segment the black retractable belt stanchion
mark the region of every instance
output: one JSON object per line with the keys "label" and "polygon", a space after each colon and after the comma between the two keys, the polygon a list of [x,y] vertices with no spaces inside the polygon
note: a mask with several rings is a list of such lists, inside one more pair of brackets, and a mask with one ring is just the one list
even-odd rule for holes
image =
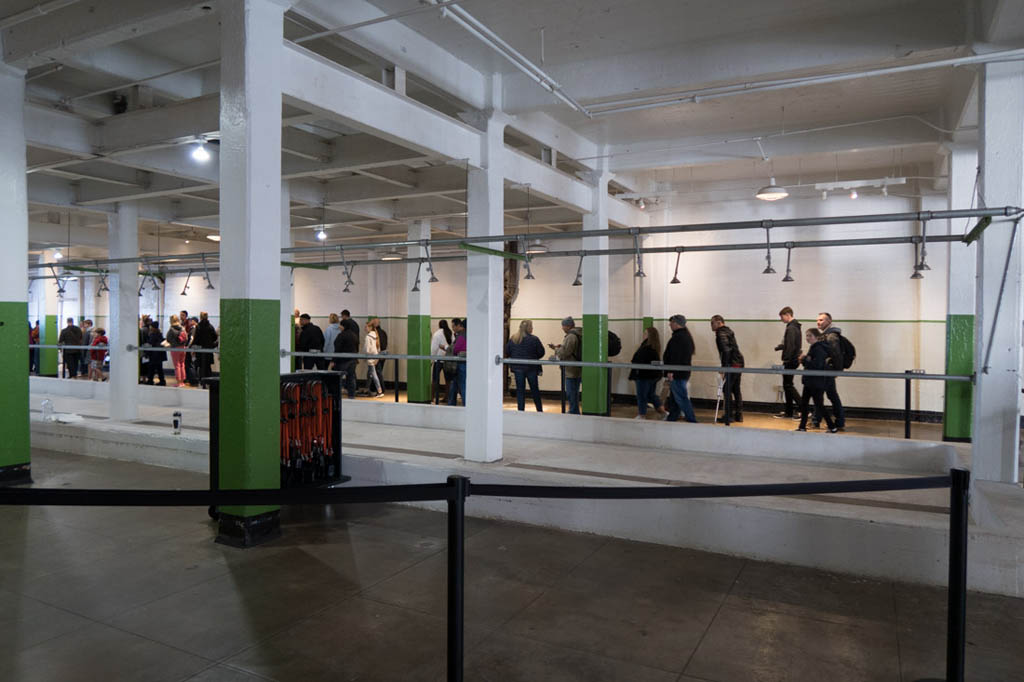
{"label": "black retractable belt stanchion", "polygon": [[463,682],[464,632],[464,576],[465,553],[465,500],[468,494],[469,479],[461,476],[453,475],[446,480],[454,495],[448,499],[448,528],[447,547],[448,563],[447,586],[447,682]]}
{"label": "black retractable belt stanchion", "polygon": [[909,375],[913,374],[913,370],[906,370],[905,373],[909,376],[905,381],[905,394],[904,417],[904,439],[911,439],[911,382]]}
{"label": "black retractable belt stanchion", "polygon": [[565,382],[566,378],[565,371],[565,366],[560,366],[560,379],[561,377],[560,386],[561,414],[566,412],[566,397]]}
{"label": "black retractable belt stanchion", "polygon": [[399,365],[400,361],[397,357],[393,360],[394,368],[394,383],[395,393],[394,402],[397,403],[399,402]]}
{"label": "black retractable belt stanchion", "polygon": [[946,678],[947,682],[963,682],[965,669],[965,632],[967,576],[968,514],[970,472],[962,469],[953,469],[951,473],[950,509],[949,570],[948,601],[947,649],[947,667]]}

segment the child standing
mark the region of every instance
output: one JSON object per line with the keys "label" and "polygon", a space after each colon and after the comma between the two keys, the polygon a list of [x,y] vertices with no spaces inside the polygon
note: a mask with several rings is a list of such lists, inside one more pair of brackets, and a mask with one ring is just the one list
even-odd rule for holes
{"label": "child standing", "polygon": [[103,370],[104,362],[107,351],[108,339],[105,334],[105,329],[98,328],[93,331],[93,339],[90,345],[93,347],[101,346],[102,348],[90,350],[89,378],[94,381],[105,381]]}

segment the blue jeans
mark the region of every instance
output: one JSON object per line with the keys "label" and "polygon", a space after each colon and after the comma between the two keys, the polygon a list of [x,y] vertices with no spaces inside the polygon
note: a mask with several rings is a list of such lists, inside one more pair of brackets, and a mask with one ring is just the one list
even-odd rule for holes
{"label": "blue jeans", "polygon": [[465,392],[466,376],[466,363],[459,362],[457,368],[455,379],[451,384],[448,397],[448,404],[455,407],[458,403],[458,396],[461,395],[463,407],[466,405],[466,396]]}
{"label": "blue jeans", "polygon": [[638,412],[641,416],[646,416],[648,403],[652,404],[656,410],[661,408],[661,402],[655,391],[657,380],[641,379],[635,380]]}
{"label": "blue jeans", "polygon": [[678,421],[681,412],[687,422],[696,423],[697,421],[687,392],[688,379],[673,379],[670,383],[670,389],[674,404],[668,414],[667,421]]}
{"label": "blue jeans", "polygon": [[523,369],[513,369],[512,371],[516,381],[516,386],[517,406],[519,411],[525,411],[525,401],[526,385],[528,381],[530,390],[537,412],[543,412],[543,406],[540,394],[539,387],[538,375],[537,371],[531,371]]}
{"label": "blue jeans", "polygon": [[575,377],[571,377],[565,376],[564,388],[568,403],[568,408],[567,412],[570,414],[580,414],[579,399],[580,388],[581,382],[581,378]]}

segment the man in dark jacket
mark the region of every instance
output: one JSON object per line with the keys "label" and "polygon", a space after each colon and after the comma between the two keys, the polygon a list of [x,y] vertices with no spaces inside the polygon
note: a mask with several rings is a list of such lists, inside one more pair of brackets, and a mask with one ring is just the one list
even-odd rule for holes
{"label": "man in dark jacket", "polygon": [[[686,317],[680,314],[675,314],[668,320],[672,335],[666,346],[663,361],[665,365],[691,365],[694,349],[694,342],[692,336],[686,326]],[[678,421],[681,412],[687,422],[696,423],[697,421],[688,395],[687,386],[691,371],[670,371],[665,374],[670,383],[670,390],[673,402],[666,421]]]}
{"label": "man in dark jacket", "polygon": [[[324,338],[321,328],[311,322],[310,314],[304,313],[300,315],[300,330],[296,348],[297,352],[323,352]],[[302,365],[304,369],[323,369],[322,358],[306,356],[302,358]]]}
{"label": "man in dark jacket", "polygon": [[[359,353],[359,343],[358,328],[353,321],[354,329],[344,326],[343,320],[341,331],[335,338],[333,352],[338,353]],[[356,371],[357,359],[340,358],[335,360],[335,369],[343,373],[342,383],[350,398],[355,398],[357,389]],[[344,310],[343,315],[348,312]]]}
{"label": "man in dark jacket", "polygon": [[[218,337],[216,330],[209,321],[207,312],[201,312],[199,320],[195,327],[191,344],[194,347],[202,349],[213,349],[217,347]],[[213,353],[197,353],[197,360],[198,372],[200,380],[210,377],[212,373]]]}
{"label": "man in dark jacket", "polygon": [[358,323],[351,318],[350,310],[344,309],[341,313],[339,326],[350,331],[356,336],[357,342],[360,335],[360,329]]}
{"label": "man in dark jacket", "polygon": [[[67,325],[61,332],[58,339],[58,345],[79,346],[84,345],[84,336],[81,328],[74,324],[74,318],[70,317],[67,320]],[[83,351],[79,349],[63,350],[63,360],[66,373],[69,378],[76,378],[79,372],[81,358]]]}
{"label": "man in dark jacket", "polygon": [[[829,351],[828,370],[844,371],[844,359],[839,338],[843,332],[840,327],[834,325],[831,314],[823,311],[817,318],[817,327],[821,332]],[[827,377],[825,383],[825,394],[831,404],[835,420],[835,427],[841,431],[845,430],[845,412],[836,385],[836,377]],[[822,419],[823,406],[816,408],[813,420],[814,428],[818,428]]]}
{"label": "man in dark jacket", "polygon": [[[745,366],[743,356],[739,348],[734,333],[725,323],[723,316],[719,315],[713,315],[710,321],[711,328],[716,336],[716,344],[720,357],[721,366],[740,368]],[[724,373],[723,378],[726,394],[730,399],[734,422],[743,422],[742,410],[743,406],[741,388],[742,373]]]}
{"label": "man in dark jacket", "polygon": [[[783,369],[794,369],[799,368],[802,348],[802,338],[801,323],[795,319],[792,307],[786,306],[779,311],[779,318],[786,326],[782,343],[775,347],[775,351],[781,351]],[[785,404],[784,412],[773,415],[777,418],[800,418],[796,411],[801,403],[801,397],[794,385],[794,375],[782,375],[782,382]]]}

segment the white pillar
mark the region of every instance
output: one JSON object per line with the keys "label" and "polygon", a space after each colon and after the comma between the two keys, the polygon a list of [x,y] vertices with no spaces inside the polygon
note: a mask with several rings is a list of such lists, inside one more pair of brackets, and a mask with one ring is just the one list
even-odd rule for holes
{"label": "white pillar", "polygon": [[[473,461],[496,461],[502,458],[503,403],[502,388],[502,367],[494,362],[496,356],[502,355],[504,266],[502,258],[468,251],[467,263],[467,371],[464,458]],[[493,118],[488,121],[482,140],[483,169],[470,168],[468,180],[467,234],[472,237],[504,234],[504,179],[501,160],[504,149],[503,125]],[[502,249],[500,242],[488,243],[489,248]]]}
{"label": "white pillar", "polygon": [[[969,374],[974,372],[976,261],[975,246],[952,241],[947,246],[947,269],[946,360],[945,369],[948,374]],[[976,205],[974,198],[978,156],[976,146],[958,143],[947,144],[949,153],[948,168],[948,208],[952,210],[961,209]],[[943,440],[965,442],[971,438],[971,416],[973,403],[972,386],[966,383],[948,382],[945,387],[943,425]],[[977,219],[948,220],[948,234],[962,235]]]}
{"label": "white pillar", "polygon": [[[406,285],[409,289],[408,296],[406,328],[407,332],[407,353],[414,355],[428,355],[430,350],[431,328],[431,274],[428,268],[428,263],[407,263]],[[431,361],[407,361],[406,366],[407,402],[430,402],[433,397],[431,393]],[[408,225],[408,240],[413,241],[429,240],[431,235],[431,220],[415,220]],[[428,254],[428,249],[422,245],[408,246],[408,258],[425,258]]]}
{"label": "white pillar", "polygon": [[[582,275],[583,350],[582,359],[589,362],[607,362],[608,315],[609,307],[609,257],[605,255],[584,257]],[[607,170],[607,159],[603,158],[592,176],[593,183],[591,211],[583,215],[583,228],[584,232],[608,230],[607,204],[607,191],[610,175]],[[608,371],[603,368],[584,368],[582,372],[582,389],[581,412],[585,414],[603,414],[607,411]],[[582,245],[583,251],[608,250],[609,241],[607,236],[583,237]]]}
{"label": "white pillar", "polygon": [[3,249],[0,255],[0,355],[2,363],[0,369],[0,485],[10,482],[27,482],[30,477],[29,376],[27,338],[28,299],[27,280],[28,225],[25,138],[23,112],[25,73],[0,63],[0,189],[0,236],[3,240]]}
{"label": "white pillar", "polygon": [[[109,403],[109,416],[115,420],[130,420],[138,417],[137,396],[138,389],[139,353],[126,351],[126,345],[138,345],[139,328],[138,263],[120,263],[111,266],[109,280],[109,323],[108,336],[110,348]],[[117,212],[108,216],[108,250],[110,258],[127,258],[138,256],[138,209],[136,201],[117,204]]]}
{"label": "white pillar", "polygon": [[[280,267],[280,348],[289,351],[293,350],[294,334],[293,326],[294,322],[293,312],[294,308],[294,291],[291,268]],[[281,200],[280,245],[282,249],[293,246],[290,215],[290,186],[288,181],[284,180],[281,184]],[[280,359],[280,370],[282,374],[291,372],[292,364],[292,356],[285,356]],[[280,260],[293,260],[290,256]]]}
{"label": "white pillar", "polygon": [[[973,422],[973,471],[976,479],[1009,482],[1018,481],[1021,326],[1021,280],[1020,233],[1011,241],[1013,223],[995,220],[983,233],[977,245],[977,273],[975,365],[977,369]],[[985,205],[992,207],[1024,205],[1024,64],[1011,62],[986,64],[982,68],[980,80],[980,189]],[[994,320],[1001,285],[1003,290],[998,319]],[[1003,287],[1004,269],[1008,267]]]}

